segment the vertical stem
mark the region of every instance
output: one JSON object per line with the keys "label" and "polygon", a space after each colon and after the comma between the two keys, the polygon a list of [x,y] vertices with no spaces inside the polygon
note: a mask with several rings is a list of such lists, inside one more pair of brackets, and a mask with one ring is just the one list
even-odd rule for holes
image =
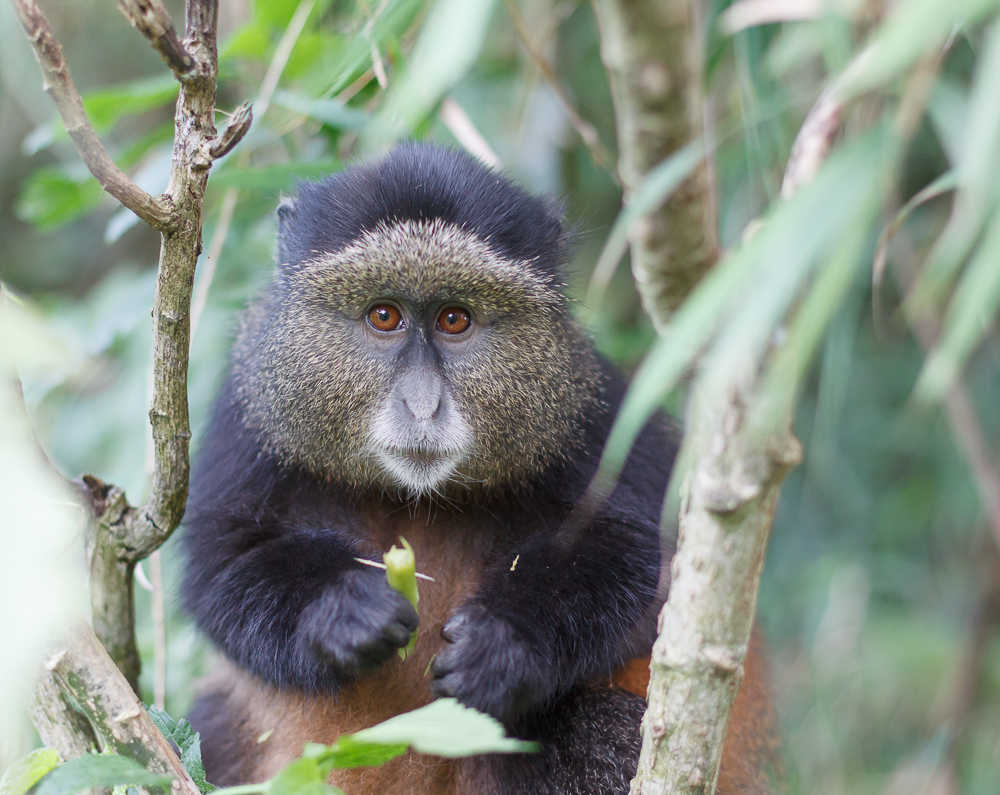
{"label": "vertical stem", "polygon": [[[609,73],[618,131],[619,172],[626,191],[626,202],[652,168],[702,133],[705,120],[702,98],[700,30],[696,30],[696,0],[592,0],[601,33],[601,57]],[[718,257],[717,223],[710,195],[707,167],[702,166],[662,207],[641,219],[631,231],[632,268],[645,307],[659,329]]]}

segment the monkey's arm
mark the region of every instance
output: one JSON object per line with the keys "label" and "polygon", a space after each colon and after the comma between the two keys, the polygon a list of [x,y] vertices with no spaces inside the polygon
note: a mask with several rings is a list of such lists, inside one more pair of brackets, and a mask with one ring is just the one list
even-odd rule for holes
{"label": "monkey's arm", "polygon": [[655,527],[643,527],[606,518],[598,520],[563,549],[557,536],[538,532],[508,554],[499,566],[489,569],[476,595],[458,610],[441,631],[449,645],[434,661],[434,689],[440,695],[449,695],[504,720],[510,720],[579,683],[600,675],[609,675],[629,657],[629,638],[654,598],[659,574],[659,540]]}
{"label": "monkey's arm", "polygon": [[383,573],[353,560],[358,553],[346,535],[330,529],[275,529],[266,534],[243,527],[221,528],[196,522],[188,542],[190,557],[184,599],[202,629],[238,664],[271,683],[310,690],[336,688],[349,676],[383,662],[396,648],[405,646],[417,624],[417,615],[403,596],[388,587]]}

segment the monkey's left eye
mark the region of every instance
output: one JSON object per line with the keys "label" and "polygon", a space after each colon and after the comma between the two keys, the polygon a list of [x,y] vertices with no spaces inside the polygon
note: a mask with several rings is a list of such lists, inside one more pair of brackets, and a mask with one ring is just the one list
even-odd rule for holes
{"label": "monkey's left eye", "polygon": [[402,316],[398,309],[390,305],[379,305],[372,308],[368,314],[368,321],[372,327],[380,331],[392,331],[402,327]]}
{"label": "monkey's left eye", "polygon": [[468,313],[464,310],[453,306],[442,311],[438,318],[437,322],[440,329],[446,333],[451,334],[459,334],[468,329],[471,323],[471,319]]}

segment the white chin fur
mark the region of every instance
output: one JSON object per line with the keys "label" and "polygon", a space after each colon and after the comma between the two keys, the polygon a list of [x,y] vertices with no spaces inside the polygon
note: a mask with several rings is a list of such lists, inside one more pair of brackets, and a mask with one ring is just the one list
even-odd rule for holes
{"label": "white chin fur", "polygon": [[445,457],[430,461],[421,461],[415,460],[400,452],[380,450],[375,455],[386,473],[406,491],[418,496],[431,493],[448,480],[460,464],[460,459],[456,457]]}
{"label": "white chin fur", "polygon": [[433,493],[447,482],[466,458],[472,445],[472,433],[464,418],[449,403],[444,406],[441,416],[432,423],[409,422],[401,419],[390,399],[376,416],[373,422],[369,438],[369,450],[390,480],[410,494],[417,496]]}

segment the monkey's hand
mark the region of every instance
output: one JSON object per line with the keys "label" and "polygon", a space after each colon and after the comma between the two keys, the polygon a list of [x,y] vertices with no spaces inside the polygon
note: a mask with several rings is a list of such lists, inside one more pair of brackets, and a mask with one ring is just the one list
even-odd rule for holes
{"label": "monkey's hand", "polygon": [[460,608],[443,626],[442,635],[448,645],[436,657],[431,668],[434,677],[433,690],[439,697],[454,697],[466,705],[490,714],[502,721],[508,721],[540,704],[553,695],[558,684],[553,662],[538,644],[533,644],[508,621],[490,611],[485,605],[472,601]]}
{"label": "monkey's hand", "polygon": [[348,570],[339,581],[325,590],[322,595],[303,611],[297,634],[305,649],[316,657],[321,665],[332,667],[334,672],[350,676],[375,667],[383,662],[398,649],[407,645],[418,623],[417,613],[404,596],[389,586],[383,573],[369,568]]}

